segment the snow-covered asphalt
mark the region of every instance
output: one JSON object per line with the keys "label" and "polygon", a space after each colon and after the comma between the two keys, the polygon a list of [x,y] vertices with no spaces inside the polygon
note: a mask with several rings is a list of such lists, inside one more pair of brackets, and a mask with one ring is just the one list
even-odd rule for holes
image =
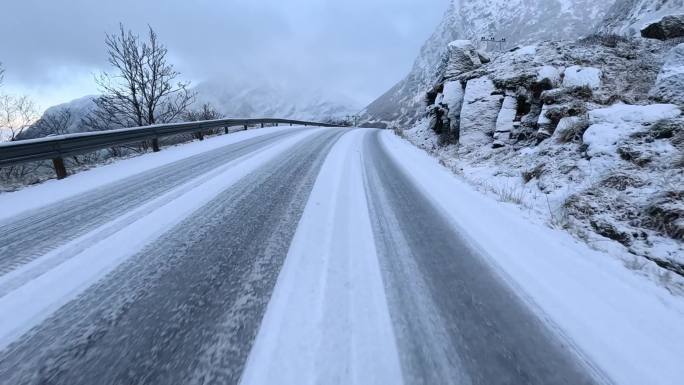
{"label": "snow-covered asphalt", "polygon": [[[680,359],[684,350],[684,306],[649,283],[553,230],[529,224],[511,214],[511,208],[475,194],[437,164],[388,132],[368,129],[287,128],[258,130],[219,137],[108,165],[62,180],[0,196],[0,205],[12,214],[0,215],[0,384],[600,384],[672,384],[684,374]],[[511,240],[523,228],[530,234]]]}

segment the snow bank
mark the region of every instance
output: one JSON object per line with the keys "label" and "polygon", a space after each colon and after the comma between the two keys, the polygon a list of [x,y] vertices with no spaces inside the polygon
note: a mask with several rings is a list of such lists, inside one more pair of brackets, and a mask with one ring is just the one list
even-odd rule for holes
{"label": "snow bank", "polygon": [[593,89],[598,89],[601,85],[601,79],[602,73],[599,69],[591,67],[571,66],[566,69],[564,73],[563,86],[566,87],[576,87],[587,86]]}

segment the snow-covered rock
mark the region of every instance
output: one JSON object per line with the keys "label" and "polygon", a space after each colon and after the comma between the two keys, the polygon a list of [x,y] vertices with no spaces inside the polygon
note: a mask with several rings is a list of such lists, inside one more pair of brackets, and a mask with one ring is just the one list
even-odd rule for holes
{"label": "snow-covered rock", "polygon": [[538,131],[536,136],[541,139],[550,137],[553,132],[552,121],[547,116],[549,109],[549,104],[544,104],[539,115],[537,122]]}
{"label": "snow-covered rock", "polygon": [[684,14],[679,15],[671,15],[663,17],[662,19],[649,25],[645,28],[641,30],[641,35],[646,38],[650,38],[662,40],[666,40],[684,36]]}
{"label": "snow-covered rock", "polygon": [[587,121],[585,117],[581,116],[568,116],[570,117],[565,117],[560,120],[552,136],[556,139],[556,142],[560,142],[569,141],[580,135],[582,129],[587,127]]}
{"label": "snow-covered rock", "polygon": [[513,132],[517,113],[517,98],[513,95],[507,95],[504,99],[499,113],[497,118],[494,136],[495,143],[494,144],[495,147],[501,147],[505,145],[510,138],[511,132]]}
{"label": "snow-covered rock", "polygon": [[446,105],[449,112],[447,116],[450,119],[452,130],[458,130],[458,126],[460,128],[461,112],[465,92],[460,81],[451,81],[445,83],[443,92],[442,103]]}
{"label": "snow-covered rock", "polygon": [[617,148],[622,139],[642,129],[644,124],[651,124],[664,119],[671,119],[681,116],[681,111],[677,106],[670,104],[658,104],[641,106],[617,104],[610,107],[594,110],[589,113],[589,117],[591,125],[584,134],[583,139],[584,144],[588,146],[587,151],[588,156],[605,156],[616,157],[618,153]]}
{"label": "snow-covered rock", "polygon": [[447,79],[451,79],[465,72],[470,71],[482,65],[480,58],[475,48],[469,40],[458,40],[449,43],[448,48],[448,64],[447,62],[444,78]]}
{"label": "snow-covered rock", "polygon": [[535,55],[537,51],[537,46],[535,45],[530,45],[519,48],[515,51],[514,51],[517,55],[522,56],[531,55]]}
{"label": "snow-covered rock", "polygon": [[571,66],[566,69],[564,73],[563,86],[568,87],[579,87],[586,86],[595,89],[599,88],[601,85],[601,78],[602,74],[601,70],[597,68],[576,66]]}
{"label": "snow-covered rock", "polygon": [[680,44],[673,49],[668,55],[665,63],[660,73],[657,78],[656,83],[650,94],[659,101],[675,103],[680,105],[684,105],[684,44]]}
{"label": "snow-covered rock", "polygon": [[546,79],[550,80],[553,85],[557,86],[561,84],[561,74],[566,70],[563,68],[558,68],[554,66],[549,65],[545,65],[538,69],[537,81],[542,81]]}
{"label": "snow-covered rock", "polygon": [[504,99],[497,119],[496,126],[496,133],[510,133],[513,129],[517,111],[517,98],[511,95],[507,95]]}
{"label": "snow-covered rock", "polygon": [[460,119],[460,142],[464,147],[484,145],[491,142],[491,137],[495,131],[499,113],[502,103],[503,95],[496,93],[496,88],[491,80],[487,77],[482,77],[468,81],[466,86],[463,104]]}

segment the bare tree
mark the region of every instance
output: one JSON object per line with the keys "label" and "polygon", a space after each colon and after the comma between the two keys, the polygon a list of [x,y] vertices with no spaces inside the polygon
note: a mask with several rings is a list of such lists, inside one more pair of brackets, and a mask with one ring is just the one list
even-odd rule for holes
{"label": "bare tree", "polygon": [[[103,95],[95,100],[96,109],[83,121],[90,129],[99,130],[173,122],[182,116],[194,100],[195,94],[189,90],[190,83],[178,81],[180,74],[167,60],[168,49],[158,40],[156,32],[149,26],[147,39],[143,40],[131,31],[126,31],[122,23],[117,34],[107,34],[105,42],[107,49],[109,63],[115,70],[111,73],[104,72],[95,78]],[[153,147],[156,151],[158,146],[155,140]]]}
{"label": "bare tree", "polygon": [[183,115],[183,120],[192,122],[193,121],[197,121],[216,120],[221,119],[225,116],[217,110],[214,106],[209,103],[204,103],[199,109],[189,110]]}
{"label": "bare tree", "polygon": [[0,86],[2,86],[4,78],[4,73],[5,71],[1,62],[0,63]]}
{"label": "bare tree", "polygon": [[5,140],[14,141],[18,139],[22,133],[36,121],[37,117],[37,112],[36,107],[32,100],[25,96],[16,97],[11,95],[0,95],[0,135],[3,135],[0,139]]}
{"label": "bare tree", "polygon": [[[199,109],[193,110],[189,110],[183,114],[183,120],[191,122],[194,121],[200,121],[215,120],[222,119],[224,116],[209,103],[204,103]],[[204,136],[204,133],[200,131],[193,135],[196,139],[203,140]],[[211,133],[215,133],[214,129]]]}
{"label": "bare tree", "polygon": [[44,114],[33,126],[32,131],[35,129],[38,136],[64,135],[70,133],[69,127],[75,124],[75,117],[71,108],[68,107],[62,108],[57,111]]}

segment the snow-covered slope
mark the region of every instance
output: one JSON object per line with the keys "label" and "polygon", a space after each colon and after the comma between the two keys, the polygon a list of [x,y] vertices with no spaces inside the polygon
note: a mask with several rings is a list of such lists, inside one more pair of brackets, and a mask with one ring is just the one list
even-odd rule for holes
{"label": "snow-covered slope", "polygon": [[676,14],[684,14],[684,0],[618,0],[609,11],[605,19],[600,25],[598,31],[606,33],[614,33],[624,35],[638,35],[640,30],[650,23],[658,20],[667,15]]}
{"label": "snow-covered slope", "polygon": [[348,115],[357,113],[361,108],[355,101],[343,95],[338,95],[328,90],[311,90],[303,88],[298,89],[270,84],[247,84],[225,83],[212,81],[202,83],[197,86],[197,104],[209,103],[225,115],[230,117],[243,118],[270,117],[291,118],[320,121],[336,118],[343,118]]}
{"label": "snow-covered slope", "polygon": [[[440,25],[423,47],[409,75],[390,90],[367,107],[364,114],[365,120],[372,121],[380,121],[397,126],[403,126],[415,122],[423,112],[424,93],[438,80],[439,68],[443,64],[448,43],[458,39],[470,39],[479,42],[482,37],[506,38],[506,47],[544,40],[573,39],[592,32],[599,21],[603,19],[614,0],[603,1],[585,0],[493,0],[484,2],[480,0],[453,0]],[[498,49],[498,45],[494,44],[483,48]]]}

